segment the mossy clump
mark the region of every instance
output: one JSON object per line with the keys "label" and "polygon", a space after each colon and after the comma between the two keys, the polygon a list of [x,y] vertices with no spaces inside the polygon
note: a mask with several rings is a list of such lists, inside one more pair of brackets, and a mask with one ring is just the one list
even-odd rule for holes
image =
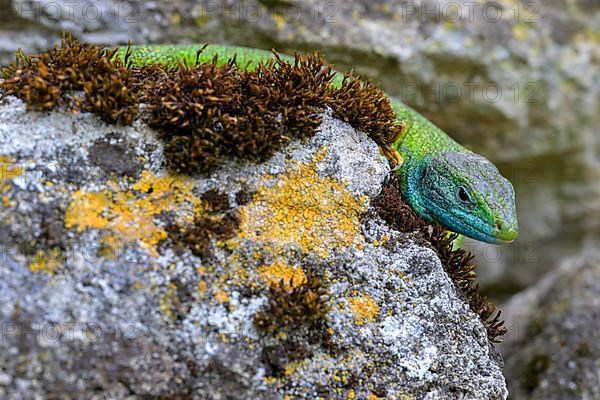
{"label": "mossy clump", "polygon": [[373,205],[382,219],[392,228],[401,232],[415,233],[431,244],[436,251],[446,271],[459,291],[465,296],[472,310],[479,315],[486,328],[489,340],[493,342],[501,342],[500,338],[507,332],[504,321],[500,320],[500,311],[496,312],[496,306],[488,301],[481,294],[476,279],[475,271],[476,267],[473,263],[473,255],[461,249],[453,249],[453,240],[457,238],[457,234],[448,234],[447,230],[440,224],[427,222],[419,216],[401,199],[400,183],[394,176],[384,188],[380,195],[373,201]]}
{"label": "mossy clump", "polygon": [[29,111],[47,111],[59,106],[66,106],[74,110],[88,111],[98,114],[105,122],[131,124],[138,113],[138,100],[141,89],[133,70],[126,68],[123,61],[113,57],[115,50],[109,51],[101,47],[79,42],[69,36],[62,39],[60,46],[56,46],[43,53],[36,55],[24,55],[20,49],[16,54],[15,62],[1,72],[4,81],[0,83],[0,92],[6,95],[14,95],[24,100]]}
{"label": "mossy clump", "polygon": [[167,227],[167,233],[174,243],[180,243],[186,246],[195,254],[204,258],[210,257],[211,253],[211,245],[213,240],[222,241],[229,239],[235,236],[239,230],[240,220],[239,212],[231,207],[226,194],[214,189],[208,191],[201,195],[204,212],[195,216],[193,223],[190,226],[178,224],[172,224]]}
{"label": "mossy clump", "polygon": [[163,80],[156,83],[148,93],[150,115],[150,125],[157,129],[166,142],[165,153],[171,169],[186,172],[201,172],[209,170],[228,158],[249,159],[255,161],[265,160],[284,144],[292,139],[300,139],[308,137],[314,132],[319,122],[313,115],[316,111],[317,100],[326,95],[325,76],[316,77],[317,73],[308,64],[300,63],[296,69],[283,62],[277,71],[273,62],[260,65],[256,71],[250,72],[243,71],[233,62],[218,67],[215,63],[201,64],[191,68],[182,66],[163,76]]}
{"label": "mossy clump", "polygon": [[292,333],[298,329],[304,327],[311,331],[323,327],[331,307],[329,303],[330,297],[327,287],[322,279],[316,273],[309,271],[305,273],[305,280],[301,283],[280,281],[279,285],[270,285],[269,289],[267,306],[256,314],[254,321],[256,326],[263,331],[271,333],[279,333],[283,332]]}
{"label": "mossy clump", "polygon": [[191,172],[204,172],[218,165],[226,158],[233,158],[263,161],[290,140],[311,137],[320,122],[318,113],[328,107],[332,109],[335,116],[370,134],[375,141],[383,146],[400,134],[403,125],[395,122],[395,115],[385,95],[377,87],[349,76],[345,77],[339,87],[332,85],[335,74],[318,54],[297,55],[293,64],[285,62],[275,53],[273,58],[260,64],[255,70],[247,71],[240,68],[233,59],[227,64],[218,66],[216,58],[212,63],[199,64],[192,67],[182,65],[166,74],[155,74],[160,78],[145,91],[151,116],[150,125],[160,131],[167,144],[165,150],[170,167],[176,171]]}
{"label": "mossy clump", "polygon": [[333,355],[336,351],[336,347],[331,341],[331,333],[326,329],[327,315],[331,308],[329,290],[322,278],[315,273],[313,269],[304,272],[304,279],[299,285],[292,276],[288,282],[282,280],[277,284],[269,284],[268,300],[267,305],[254,316],[254,323],[258,330],[274,340],[271,345],[265,346],[263,353],[263,360],[269,367],[267,374],[273,377],[280,377],[285,375],[287,366],[295,361],[312,357],[316,348],[320,346]]}
{"label": "mossy clump", "polygon": [[128,51],[122,60],[115,56],[116,51],[79,42],[66,36],[59,45],[42,54],[31,56],[18,52],[14,63],[3,71],[4,81],[0,83],[0,94],[14,95],[24,100],[29,110],[44,111],[66,105],[76,110],[93,112],[109,123],[131,124],[140,112],[140,104],[145,104],[143,116],[158,131],[165,142],[165,158],[170,169],[177,172],[206,172],[230,158],[258,161],[265,160],[290,140],[310,137],[320,122],[318,114],[328,108],[339,118],[366,132],[381,146],[389,145],[403,130],[402,124],[398,122],[386,96],[378,87],[348,74],[341,80],[317,53],[295,56],[294,62],[286,62],[277,54],[251,71],[246,71],[234,58],[223,64],[216,61],[171,67],[156,64],[139,67],[128,66]]}

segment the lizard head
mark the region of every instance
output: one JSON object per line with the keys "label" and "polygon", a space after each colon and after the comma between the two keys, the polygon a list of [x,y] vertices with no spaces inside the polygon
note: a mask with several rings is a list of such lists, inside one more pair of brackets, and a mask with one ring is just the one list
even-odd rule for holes
{"label": "lizard head", "polygon": [[445,226],[452,231],[487,243],[502,244],[513,242],[518,233],[518,226],[515,202],[514,190],[510,182],[500,174],[497,168],[486,158],[470,152],[448,152],[425,156],[419,167],[414,169],[416,176],[408,177],[412,182],[412,192],[415,204],[411,204],[420,214]]}

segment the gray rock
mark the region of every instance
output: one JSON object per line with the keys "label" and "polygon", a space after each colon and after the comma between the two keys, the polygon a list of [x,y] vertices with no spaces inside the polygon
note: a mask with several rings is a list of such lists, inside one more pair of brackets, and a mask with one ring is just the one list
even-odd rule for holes
{"label": "gray rock", "polygon": [[[325,114],[319,131],[306,143],[293,142],[262,165],[230,162],[211,174],[193,177],[171,176],[163,170],[162,148],[153,131],[137,121],[132,127],[108,126],[90,114],[73,115],[67,112],[27,113],[20,101],[9,97],[0,107],[0,147],[4,156],[0,240],[0,319],[3,327],[0,345],[0,397],[9,399],[52,398],[141,398],[147,396],[174,396],[204,399],[284,398],[285,394],[307,398],[351,398],[488,399],[506,399],[507,393],[500,363],[481,322],[456,291],[434,251],[387,227],[368,205],[387,179],[389,168],[368,136]],[[269,286],[277,287],[280,278],[297,286],[311,270],[321,278],[329,309],[326,320],[273,333],[256,326],[254,317],[268,310]],[[170,226],[188,227],[196,215],[220,219],[235,214],[239,225],[227,236],[209,236],[206,253],[196,252]]]}
{"label": "gray rock", "polygon": [[514,296],[503,308],[503,315],[506,319],[510,332],[501,348],[506,360],[505,372],[509,383],[511,398],[532,400],[541,399],[547,400],[570,399],[600,399],[600,375],[598,374],[600,362],[600,254],[590,253],[580,257],[567,260],[556,270],[525,291]]}

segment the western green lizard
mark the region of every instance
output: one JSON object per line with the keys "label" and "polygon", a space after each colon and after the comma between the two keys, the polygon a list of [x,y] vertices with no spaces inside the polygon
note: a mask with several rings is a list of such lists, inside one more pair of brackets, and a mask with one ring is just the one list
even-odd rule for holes
{"label": "western green lizard", "polygon": [[[416,213],[431,221],[437,221],[452,231],[485,242],[499,244],[510,243],[517,237],[518,229],[514,191],[511,184],[489,160],[464,148],[431,122],[398,100],[388,96],[398,120],[406,126],[404,134],[394,142],[386,154],[392,161],[397,160],[395,171],[399,178],[403,197]],[[273,57],[273,53],[264,50],[220,45],[208,45],[198,56],[198,51],[203,45],[141,45],[129,47],[128,61],[135,66],[158,63],[174,66],[181,62],[186,62],[191,65],[198,61],[209,62],[217,55],[219,64],[224,64],[235,55],[238,65],[251,69]],[[344,75],[337,72],[332,85],[340,85]],[[116,55],[124,58],[128,48],[120,48]],[[294,59],[288,56],[281,56],[286,62]]]}

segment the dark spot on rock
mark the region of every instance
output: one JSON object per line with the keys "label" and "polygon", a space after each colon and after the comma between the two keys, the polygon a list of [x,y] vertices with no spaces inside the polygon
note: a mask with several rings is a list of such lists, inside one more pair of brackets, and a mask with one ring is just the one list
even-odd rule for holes
{"label": "dark spot on rock", "polygon": [[578,344],[575,350],[575,354],[580,357],[589,357],[593,354],[592,350],[593,348],[591,344],[588,340],[581,340]]}
{"label": "dark spot on rock", "polygon": [[119,138],[117,134],[112,134],[98,140],[89,148],[89,158],[92,163],[100,168],[107,173],[112,173],[121,176],[136,176],[141,168],[141,164],[124,138]]}
{"label": "dark spot on rock", "polygon": [[262,362],[267,366],[267,370],[265,372],[267,376],[278,377],[284,376],[285,366],[286,361],[284,357],[281,356],[281,350],[279,346],[269,345],[263,346],[262,357]]}
{"label": "dark spot on rock", "polygon": [[201,195],[201,198],[204,202],[206,207],[212,212],[222,212],[228,210],[230,206],[228,195],[221,192],[215,189],[211,189]]}
{"label": "dark spot on rock", "polygon": [[196,378],[200,376],[198,363],[193,359],[189,359],[187,360],[186,361],[186,365],[191,376],[191,377]]}
{"label": "dark spot on rock", "polygon": [[373,390],[373,394],[377,396],[379,398],[387,398],[387,389],[384,384],[378,384]]}
{"label": "dark spot on rock", "polygon": [[527,393],[532,393],[538,386],[540,382],[540,376],[550,367],[552,362],[548,355],[542,354],[535,354],[530,360],[527,364],[523,376],[523,389],[527,391]]}
{"label": "dark spot on rock", "polygon": [[178,321],[182,321],[186,318],[193,303],[193,296],[188,285],[180,279],[175,279],[171,282],[176,286],[176,294],[172,297],[171,301],[172,307]]}
{"label": "dark spot on rock", "polygon": [[64,226],[64,222],[59,213],[58,207],[49,214],[44,213],[42,216],[40,237],[45,247],[64,247],[63,240],[63,236],[65,231]]}
{"label": "dark spot on rock", "polygon": [[552,39],[559,45],[568,45],[575,38],[577,34],[586,28],[580,22],[561,13],[557,14],[548,14],[543,17],[547,18],[549,25],[555,27],[550,32]]}
{"label": "dark spot on rock", "polygon": [[206,258],[210,257],[210,248],[212,240],[225,240],[234,236],[238,230],[240,222],[239,214],[236,210],[232,210],[222,215],[197,217],[191,227],[184,227],[177,225],[171,225],[167,227],[167,232],[169,236],[174,242],[183,244],[189,248],[193,253],[201,257]]}
{"label": "dark spot on rock", "polygon": [[242,189],[242,190],[236,193],[236,201],[239,207],[249,203],[251,201],[254,194],[253,192],[249,192],[248,190],[244,189]]}

